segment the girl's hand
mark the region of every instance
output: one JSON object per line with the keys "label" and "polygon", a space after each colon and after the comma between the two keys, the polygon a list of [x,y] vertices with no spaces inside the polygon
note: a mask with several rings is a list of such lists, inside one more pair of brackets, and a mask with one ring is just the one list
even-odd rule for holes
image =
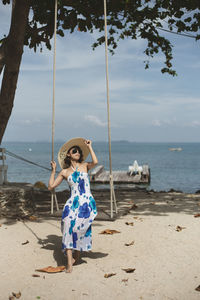
{"label": "girl's hand", "polygon": [[56,171],[56,162],[55,161],[51,161],[51,163],[52,171]]}
{"label": "girl's hand", "polygon": [[85,143],[87,147],[91,147],[92,145],[92,144],[91,140],[85,140]]}

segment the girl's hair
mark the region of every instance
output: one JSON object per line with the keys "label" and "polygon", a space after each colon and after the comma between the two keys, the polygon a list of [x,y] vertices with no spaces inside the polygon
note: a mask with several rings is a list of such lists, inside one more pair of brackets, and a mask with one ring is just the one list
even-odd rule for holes
{"label": "girl's hair", "polygon": [[[67,154],[68,154],[70,151],[70,150],[74,148],[78,150],[80,154],[80,157],[78,161],[80,164],[83,160],[83,154],[81,148],[78,146],[73,146],[68,150]],[[70,157],[67,155],[66,156],[64,160],[65,166],[65,168],[69,168],[71,165],[71,157]]]}

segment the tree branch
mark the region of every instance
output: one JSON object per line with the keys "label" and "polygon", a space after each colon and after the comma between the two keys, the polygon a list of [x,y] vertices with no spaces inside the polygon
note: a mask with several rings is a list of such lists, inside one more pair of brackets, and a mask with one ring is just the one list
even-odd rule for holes
{"label": "tree branch", "polygon": [[33,34],[37,34],[42,31],[44,31],[49,27],[47,25],[37,28],[35,28],[31,27],[28,23],[27,26],[27,30],[30,30]]}

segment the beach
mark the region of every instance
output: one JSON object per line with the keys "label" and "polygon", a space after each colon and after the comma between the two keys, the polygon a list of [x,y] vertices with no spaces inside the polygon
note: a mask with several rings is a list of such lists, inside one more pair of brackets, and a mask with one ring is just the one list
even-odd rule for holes
{"label": "beach", "polygon": [[[66,260],[61,251],[61,241],[60,218],[43,217],[39,215],[31,218],[7,218],[1,215],[0,224],[0,253],[1,275],[0,286],[1,290],[0,299],[4,300],[14,293],[21,292],[20,299],[30,300],[35,299],[47,300],[86,299],[140,299],[144,300],[155,299],[192,300],[199,299],[200,292],[195,290],[200,284],[200,277],[199,273],[200,265],[199,253],[200,245],[200,219],[198,215],[200,211],[200,194],[187,194],[176,192],[161,193],[151,192],[136,192],[131,194],[127,192],[128,197],[136,206],[113,221],[107,220],[95,220],[92,227],[93,243],[92,251],[83,253],[79,264],[74,266],[73,271],[70,275],[64,271],[60,273],[43,273],[35,270],[50,266],[66,265]],[[114,234],[101,234],[106,229],[120,231]],[[113,274],[109,278],[105,278],[106,274]],[[123,269],[131,269],[129,274]]]}

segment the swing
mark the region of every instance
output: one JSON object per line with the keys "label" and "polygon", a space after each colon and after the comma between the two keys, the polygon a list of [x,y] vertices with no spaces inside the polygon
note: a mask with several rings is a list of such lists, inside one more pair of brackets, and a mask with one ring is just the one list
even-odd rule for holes
{"label": "swing", "polygon": [[[110,110],[109,89],[108,67],[108,53],[107,32],[107,17],[106,4],[106,0],[102,0],[104,1],[104,14],[105,36],[105,52],[106,74],[106,79],[107,101],[107,110],[108,130],[109,152],[109,158],[110,180],[110,215],[112,219],[113,217],[113,201],[115,206],[115,211],[117,214],[117,207],[115,194],[112,170],[111,144],[111,140],[110,119]],[[55,125],[55,82],[56,60],[56,41],[57,19],[57,14],[58,6],[57,4],[58,0],[55,0],[55,8],[54,29],[54,45],[53,66],[53,91],[52,112],[52,161],[54,161],[54,145]],[[51,214],[53,214],[54,202],[55,200],[56,207],[58,211],[59,209],[56,194],[54,189],[51,193]]]}

